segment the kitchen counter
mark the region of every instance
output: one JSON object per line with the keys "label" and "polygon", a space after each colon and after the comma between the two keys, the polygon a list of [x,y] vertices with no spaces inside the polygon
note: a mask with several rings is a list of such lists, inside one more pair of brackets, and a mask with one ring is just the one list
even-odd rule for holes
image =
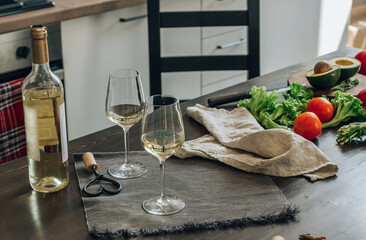
{"label": "kitchen counter", "polygon": [[146,3],[146,0],[53,0],[55,3],[55,7],[32,11],[23,13],[0,17],[0,34],[28,28],[32,24],[47,24],[80,17],[99,13],[140,4]]}

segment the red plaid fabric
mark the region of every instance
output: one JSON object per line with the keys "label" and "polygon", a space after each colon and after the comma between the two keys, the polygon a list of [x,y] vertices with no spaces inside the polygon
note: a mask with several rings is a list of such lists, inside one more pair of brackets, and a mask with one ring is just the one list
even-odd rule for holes
{"label": "red plaid fabric", "polygon": [[26,144],[25,131],[23,110],[22,97],[22,93],[21,89],[24,78],[15,80],[1,84],[0,85],[0,164],[20,157],[26,155]]}

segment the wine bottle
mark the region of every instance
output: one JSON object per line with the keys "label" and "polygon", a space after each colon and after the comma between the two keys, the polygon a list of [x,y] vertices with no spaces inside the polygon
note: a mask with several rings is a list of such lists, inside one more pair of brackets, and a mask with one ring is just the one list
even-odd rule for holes
{"label": "wine bottle", "polygon": [[35,190],[41,192],[54,192],[63,189],[68,185],[69,179],[67,142],[65,112],[63,84],[57,76],[51,72],[49,62],[47,36],[47,27],[40,25],[33,25],[30,30],[32,54],[32,69],[29,75],[25,79],[22,86],[22,94],[26,135],[28,165],[29,171],[29,179],[31,187]]}

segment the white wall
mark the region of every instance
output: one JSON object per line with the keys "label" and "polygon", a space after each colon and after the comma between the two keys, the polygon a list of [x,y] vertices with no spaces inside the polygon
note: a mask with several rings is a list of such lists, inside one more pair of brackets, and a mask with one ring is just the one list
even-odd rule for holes
{"label": "white wall", "polygon": [[261,7],[260,11],[261,21],[260,27],[261,49],[261,74],[265,74],[287,66],[311,59],[346,46],[348,39],[348,32],[347,28],[349,23],[350,13],[352,5],[352,0],[261,0]]}

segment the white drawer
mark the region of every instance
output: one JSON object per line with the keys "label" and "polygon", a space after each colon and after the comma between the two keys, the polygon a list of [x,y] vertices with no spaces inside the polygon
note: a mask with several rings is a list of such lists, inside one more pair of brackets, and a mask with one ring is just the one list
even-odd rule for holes
{"label": "white drawer", "polygon": [[[246,41],[247,37],[247,28],[241,28],[241,29],[220,35],[211,38],[203,39],[202,44],[202,55],[244,55],[248,53],[248,42]],[[219,45],[223,46],[240,41],[244,41],[245,42],[235,45],[226,47],[226,48],[221,49],[217,48]]]}
{"label": "white drawer", "polygon": [[161,12],[176,11],[199,11],[201,7],[201,0],[160,0],[160,10]]}
{"label": "white drawer", "polygon": [[247,1],[245,0],[202,0],[202,10],[207,11],[226,10],[247,10]]}
{"label": "white drawer", "polygon": [[[222,72],[220,73],[215,71],[213,72],[203,72],[203,78],[204,83],[202,89],[202,94],[206,94],[226,88],[239,83],[245,82],[247,79],[247,71],[231,71],[224,73]],[[226,74],[228,75],[232,74],[236,74],[224,79],[218,80],[217,79],[221,73],[221,76],[221,77]]]}
{"label": "white drawer", "polygon": [[201,33],[200,28],[166,28],[161,30],[161,54],[163,57],[174,56],[181,56],[200,55],[201,50],[201,39],[200,35]]}
{"label": "white drawer", "polygon": [[201,72],[181,72],[177,73],[162,73],[162,93],[168,94],[176,96],[180,99],[190,99],[198,97],[201,95]]}

